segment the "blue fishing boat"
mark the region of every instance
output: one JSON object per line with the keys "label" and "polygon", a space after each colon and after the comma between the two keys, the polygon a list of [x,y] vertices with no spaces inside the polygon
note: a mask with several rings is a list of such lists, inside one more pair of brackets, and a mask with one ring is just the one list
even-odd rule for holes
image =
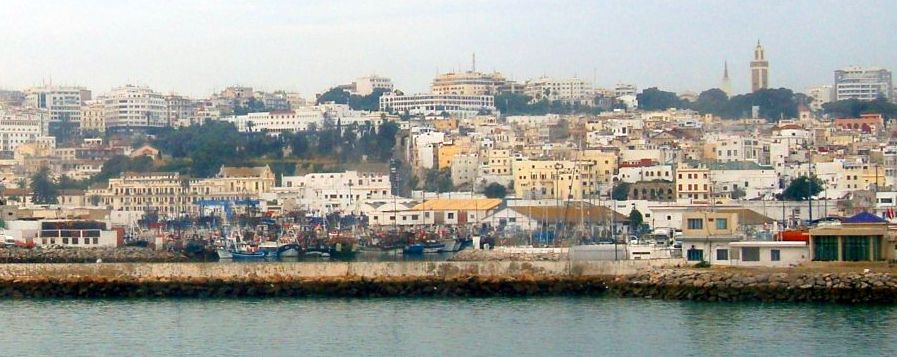
{"label": "blue fishing boat", "polygon": [[235,252],[231,252],[232,258],[235,261],[257,261],[264,260],[268,255],[265,251],[253,252],[239,252],[233,251]]}
{"label": "blue fishing boat", "polygon": [[424,244],[416,243],[418,244],[413,244],[406,246],[403,250],[403,254],[408,255],[421,255],[425,252],[425,248]]}

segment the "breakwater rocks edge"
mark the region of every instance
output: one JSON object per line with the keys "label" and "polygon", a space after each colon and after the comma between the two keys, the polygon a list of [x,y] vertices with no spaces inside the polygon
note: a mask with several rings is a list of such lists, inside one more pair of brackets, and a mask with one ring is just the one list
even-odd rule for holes
{"label": "breakwater rocks edge", "polygon": [[770,301],[860,303],[897,303],[897,279],[889,273],[831,273],[819,271],[728,269],[694,269],[647,261],[619,262],[428,262],[217,264],[213,263],[101,264],[0,264],[0,298],[56,297],[77,298],[110,297],[281,297],[326,296],[351,297],[492,296],[594,295],[608,294],[612,296],[704,301]]}

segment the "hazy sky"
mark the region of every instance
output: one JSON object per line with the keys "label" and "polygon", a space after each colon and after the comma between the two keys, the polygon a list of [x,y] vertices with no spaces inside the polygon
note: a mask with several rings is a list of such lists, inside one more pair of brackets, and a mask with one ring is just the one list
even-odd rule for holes
{"label": "hazy sky", "polygon": [[469,68],[471,53],[476,52],[478,70],[498,70],[516,81],[538,76],[597,78],[597,85],[608,87],[619,81],[674,91],[697,91],[718,86],[724,60],[728,60],[735,92],[749,90],[749,63],[756,40],[761,39],[770,62],[770,86],[803,89],[810,85],[831,84],[834,69],[850,65],[878,66],[897,71],[896,1],[468,1],[462,0],[434,1],[81,1],[11,1],[0,4],[0,88],[21,89],[52,79],[53,83],[83,85],[100,94],[125,83],[148,85],[161,92],[175,91],[193,96],[205,96],[230,84],[242,84],[265,90],[284,89],[302,92],[307,96],[372,72],[392,78],[397,87],[411,92],[426,91],[435,72]]}

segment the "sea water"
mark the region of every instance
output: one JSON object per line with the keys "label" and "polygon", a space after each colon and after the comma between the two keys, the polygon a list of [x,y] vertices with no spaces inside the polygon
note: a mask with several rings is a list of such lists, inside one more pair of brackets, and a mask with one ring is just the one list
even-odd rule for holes
{"label": "sea water", "polygon": [[690,356],[897,356],[897,307],[820,304],[707,303],[602,297],[548,298],[403,299],[399,298],[357,299],[234,299],[212,300],[190,299],[131,300],[10,300],[0,302],[0,356],[142,356],[146,355],[229,356],[312,356],[325,355],[354,356]]}

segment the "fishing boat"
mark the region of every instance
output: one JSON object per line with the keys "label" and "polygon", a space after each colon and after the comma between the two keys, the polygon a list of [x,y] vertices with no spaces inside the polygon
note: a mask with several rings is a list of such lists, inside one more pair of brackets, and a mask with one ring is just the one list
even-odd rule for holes
{"label": "fishing boat", "polygon": [[461,250],[462,244],[461,240],[451,239],[446,239],[440,243],[444,246],[437,251],[441,253],[450,252],[456,252]]}
{"label": "fishing boat", "polygon": [[425,247],[424,244],[418,243],[414,244],[412,244],[405,247],[404,248],[402,252],[405,255],[420,255],[424,254]]}
{"label": "fishing boat", "polygon": [[443,243],[434,241],[427,241],[427,242],[423,244],[424,248],[424,253],[437,253],[442,250],[445,249],[445,245]]}
{"label": "fishing boat", "polygon": [[264,260],[268,256],[267,252],[263,251],[251,252],[239,252],[235,251],[231,253],[233,261],[257,261]]}
{"label": "fishing boat", "polygon": [[233,259],[233,255],[231,251],[230,250],[226,248],[221,247],[216,249],[219,257],[219,260],[228,260]]}

